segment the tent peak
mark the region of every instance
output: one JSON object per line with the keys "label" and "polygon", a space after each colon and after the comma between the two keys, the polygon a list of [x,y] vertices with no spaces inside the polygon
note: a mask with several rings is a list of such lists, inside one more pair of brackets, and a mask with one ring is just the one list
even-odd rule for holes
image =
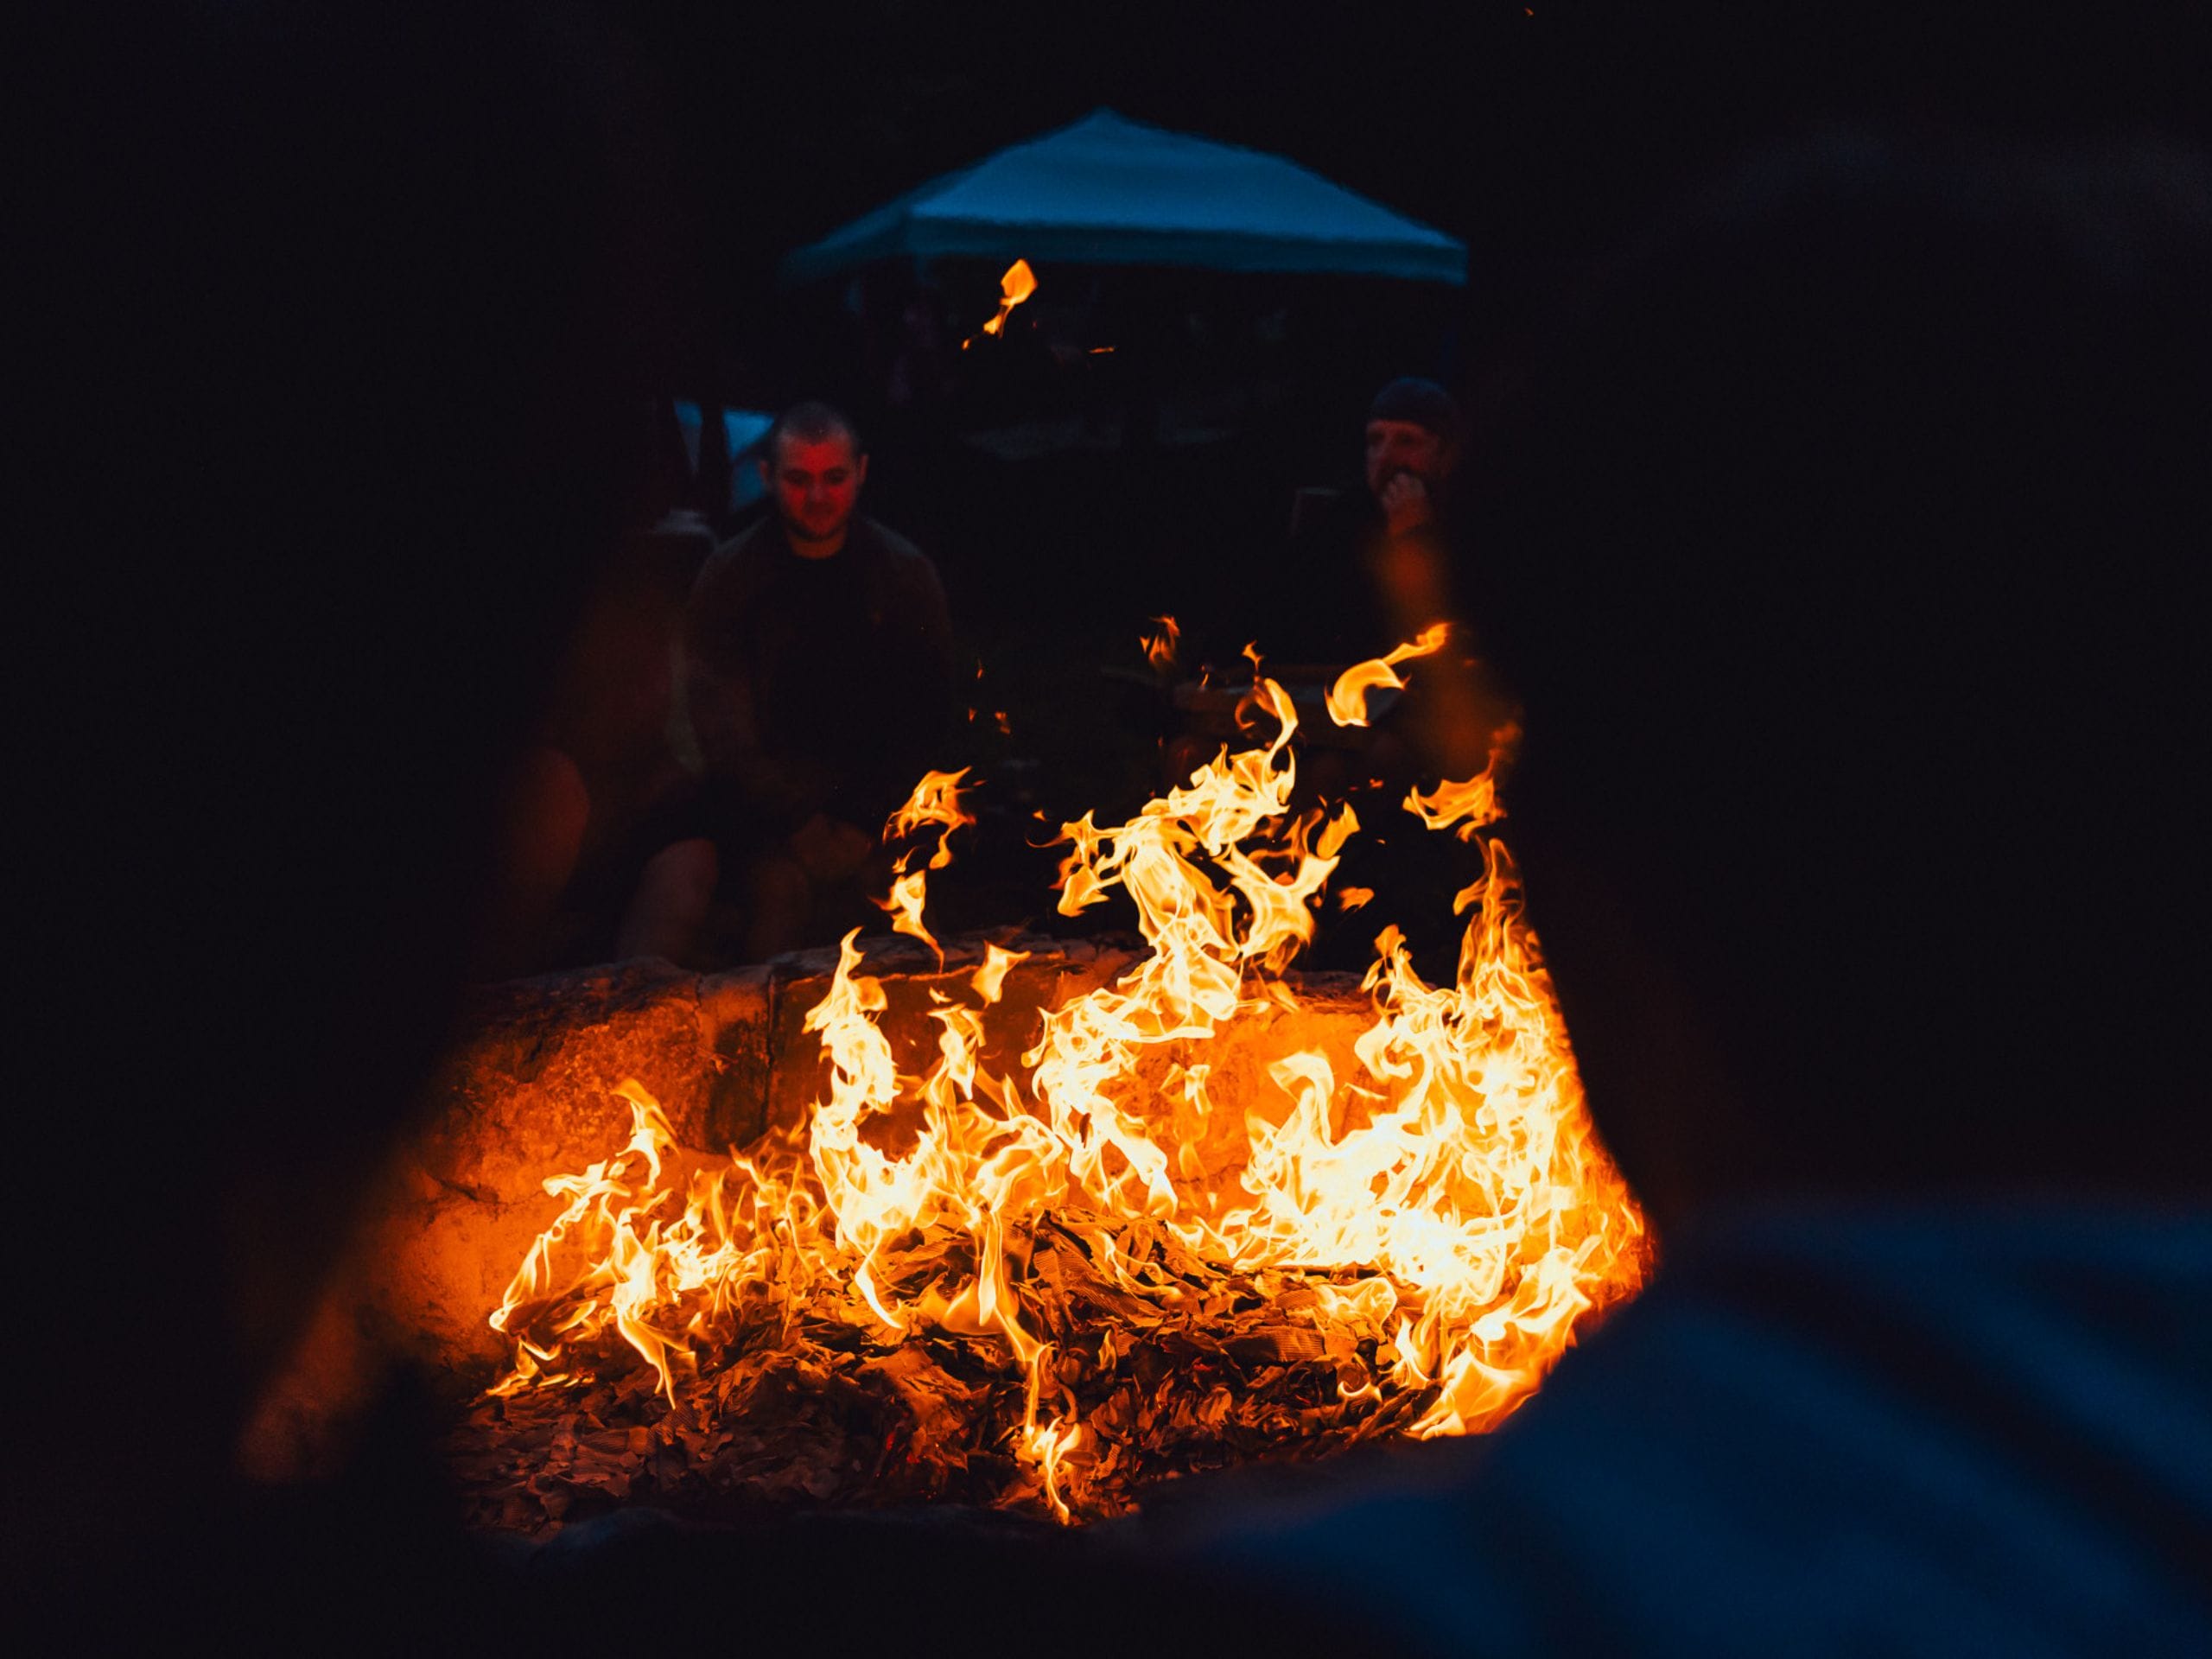
{"label": "tent peak", "polygon": [[1007,146],[965,168],[934,179],[790,257],[784,266],[787,282],[831,275],[881,258],[1050,258],[1077,264],[1179,265],[1224,270],[1333,273],[1463,284],[1466,250],[1458,240],[1358,194],[1288,158],[1141,122],[1103,105],[1065,125]]}

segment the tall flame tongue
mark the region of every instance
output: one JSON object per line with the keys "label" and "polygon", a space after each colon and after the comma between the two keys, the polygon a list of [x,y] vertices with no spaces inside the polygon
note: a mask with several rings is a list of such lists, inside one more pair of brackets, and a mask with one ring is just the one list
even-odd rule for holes
{"label": "tall flame tongue", "polygon": [[[906,802],[887,820],[886,835],[894,837],[911,835],[928,826],[941,829],[937,847],[928,861],[927,869],[944,868],[952,861],[949,841],[954,830],[976,822],[961,806],[958,785],[968,768],[955,773],[927,772]],[[909,849],[895,862],[891,893],[879,906],[892,913],[893,931],[915,938],[929,946],[943,966],[944,951],[924,923],[922,914],[925,896],[925,871],[912,868],[915,850]]]}
{"label": "tall flame tongue", "polygon": [[[1127,1502],[1105,1478],[1114,1458],[1063,1377],[1090,1362],[1071,1353],[1068,1305],[1041,1306],[1040,1240],[1075,1239],[1119,1313],[1081,1338],[1109,1368],[1138,1331],[1233,1301],[1192,1287],[1266,1285],[1337,1366],[1338,1416],[1423,1436],[1483,1430],[1517,1405],[1568,1344],[1578,1316],[1636,1291],[1650,1255],[1641,1215],[1592,1135],[1557,1008],[1522,912],[1514,865],[1497,840],[1484,842],[1484,873],[1454,900],[1469,917],[1453,985],[1427,985],[1394,926],[1382,929],[1365,983],[1374,1017],[1344,1052],[1309,1047],[1274,1058],[1251,1098],[1216,1099],[1214,1039],[1306,1005],[1281,973],[1314,933],[1316,905],[1357,821],[1349,806],[1293,817],[1294,705],[1256,662],[1251,706],[1276,726],[1268,743],[1217,757],[1123,824],[1065,823],[1058,908],[1071,916],[1124,892],[1150,949],[1116,980],[1042,1013],[1023,1058],[1028,1085],[982,1067],[987,1020],[1020,957],[995,945],[967,982],[972,1002],[931,992],[938,1060],[924,1077],[900,1076],[880,1022],[887,996],[849,934],[826,996],[805,1016],[829,1062],[829,1084],[800,1147],[769,1144],[722,1170],[696,1173],[676,1205],[667,1125],[643,1089],[625,1084],[638,1128],[623,1154],[547,1187],[569,1204],[531,1252],[493,1324],[518,1337],[517,1363],[495,1394],[574,1384],[616,1337],[646,1362],[669,1402],[705,1385],[693,1343],[727,1357],[760,1336],[736,1311],[764,1296],[791,1321],[825,1308],[884,1349],[945,1334],[999,1345],[1020,1379],[1020,1417],[995,1431],[1032,1476],[1000,1501],[1038,1503],[1065,1521]],[[925,869],[904,855],[888,904],[897,929],[922,939],[925,874],[949,863],[963,773],[930,773],[887,827],[893,835],[941,830]],[[1499,815],[1488,772],[1406,801],[1427,826],[1469,836]],[[1394,664],[1441,647],[1441,628],[1343,676],[1327,702],[1338,723],[1363,722],[1365,690],[1399,683]],[[896,1156],[872,1132],[897,1108],[920,1127]],[[1184,1264],[1180,1280],[1153,1259],[1156,1237]]]}

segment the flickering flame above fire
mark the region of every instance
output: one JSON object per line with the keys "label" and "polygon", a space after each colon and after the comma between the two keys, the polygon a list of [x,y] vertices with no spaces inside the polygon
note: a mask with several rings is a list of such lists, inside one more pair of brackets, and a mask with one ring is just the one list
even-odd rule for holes
{"label": "flickering flame above fire", "polygon": [[1498,753],[1510,749],[1518,737],[1517,728],[1510,725],[1498,739],[1498,748],[1493,750],[1491,767],[1464,782],[1444,781],[1427,795],[1416,789],[1409,791],[1402,805],[1431,829],[1440,830],[1457,827],[1456,833],[1461,840],[1471,840],[1478,830],[1500,819],[1503,811],[1497,803],[1493,779]]}
{"label": "flickering flame above fire", "polygon": [[1398,663],[1433,654],[1445,645],[1448,625],[1440,622],[1424,630],[1414,642],[1399,645],[1382,658],[1358,664],[1345,671],[1325,694],[1325,709],[1338,726],[1361,727],[1367,725],[1366,696],[1369,690],[1383,688],[1402,689],[1405,683],[1394,671]]}
{"label": "flickering flame above fire", "polygon": [[[955,829],[976,822],[961,806],[958,785],[968,768],[957,772],[927,772],[906,803],[887,819],[886,835],[894,839],[934,825],[941,830],[938,844],[927,864],[927,869],[943,868],[950,863],[950,837]],[[925,893],[925,871],[912,868],[915,852],[910,849],[896,861],[891,893],[878,904],[892,914],[893,931],[916,938],[930,947],[942,964],[944,953],[922,919]]]}
{"label": "flickering flame above fire", "polygon": [[930,869],[943,868],[950,863],[950,837],[956,829],[976,823],[961,804],[960,785],[969,769],[964,768],[957,772],[927,772],[907,799],[887,821],[886,834],[894,838],[907,836],[925,828],[935,826],[942,830],[937,849],[927,863]]}
{"label": "flickering flame above fire", "polygon": [[1162,674],[1171,673],[1177,665],[1179,645],[1180,628],[1174,617],[1166,614],[1152,619],[1153,629],[1140,637],[1140,643],[1148,661],[1155,671]]}
{"label": "flickering flame above fire", "polygon": [[[1495,837],[1482,843],[1484,873],[1454,900],[1468,920],[1453,984],[1425,983],[1395,925],[1382,928],[1364,982],[1373,1017],[1346,1049],[1311,1046],[1281,1055],[1243,1098],[1221,1098],[1211,1045],[1236,1027],[1304,1006],[1284,970],[1314,933],[1316,908],[1357,821],[1349,805],[1292,815],[1297,711],[1255,657],[1251,707],[1275,727],[1266,743],[1217,756],[1124,823],[1066,823],[1058,908],[1070,916],[1125,894],[1149,949],[1120,976],[1037,1014],[1018,1074],[994,1075],[982,1062],[987,1025],[1020,957],[995,945],[968,982],[973,1001],[931,992],[938,1059],[922,1076],[900,1074],[880,1022],[887,1001],[849,934],[828,991],[804,1021],[822,1040],[829,1081],[799,1145],[769,1145],[690,1176],[679,1201],[667,1122],[642,1087],[625,1084],[636,1131],[623,1154],[547,1186],[568,1205],[529,1255],[492,1323],[519,1343],[503,1393],[568,1384],[615,1338],[650,1366],[671,1407],[695,1380],[696,1344],[723,1342],[744,1297],[798,1298],[834,1285],[868,1342],[895,1344],[928,1332],[997,1344],[1022,1379],[1020,1419],[1001,1432],[1033,1482],[1033,1500],[1064,1521],[1101,1511],[1098,1471],[1114,1455],[1073,1408],[1052,1325],[1037,1313],[1026,1240],[1050,1218],[1080,1230],[1129,1306],[1185,1307],[1187,1294],[1115,1244],[1116,1224],[1152,1225],[1216,1273],[1304,1274],[1300,1312],[1340,1354],[1338,1411],[1370,1412],[1412,1393],[1406,1431],[1422,1437],[1485,1429],[1524,1399],[1569,1342],[1578,1317],[1636,1291],[1650,1255],[1641,1214],[1593,1136],[1551,989],[1522,916],[1512,861]],[[1430,827],[1470,836],[1499,815],[1488,772],[1410,796],[1405,806]],[[938,826],[937,869],[966,813],[955,773],[930,773],[889,825],[894,835]],[[1437,631],[1340,678],[1328,707],[1340,724],[1363,721],[1365,689],[1397,683],[1393,665],[1440,646]],[[899,930],[922,938],[925,874],[907,852],[888,903]],[[950,1278],[910,1268],[930,1239],[958,1241],[964,1267]],[[919,1129],[896,1155],[868,1133],[891,1113],[918,1111]],[[1346,1332],[1381,1332],[1368,1362]]]}
{"label": "flickering flame above fire", "polygon": [[[995,337],[1001,334],[1007,319],[1014,308],[1030,298],[1038,290],[1038,280],[1026,259],[1019,258],[1002,275],[1001,300],[995,315],[982,325],[982,334]],[[972,339],[963,342],[963,350],[972,344]]]}

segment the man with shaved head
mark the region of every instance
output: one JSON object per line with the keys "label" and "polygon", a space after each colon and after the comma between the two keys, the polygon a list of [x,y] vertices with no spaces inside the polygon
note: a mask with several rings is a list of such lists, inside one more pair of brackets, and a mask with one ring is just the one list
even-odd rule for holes
{"label": "man with shaved head", "polygon": [[804,402],[785,413],[766,437],[761,465],[773,512],[717,550],[702,571],[690,604],[687,632],[689,709],[709,772],[707,793],[724,890],[745,906],[743,952],[753,961],[832,935],[882,881],[877,831],[924,770],[941,764],[952,703],[953,643],[947,605],[934,565],[912,543],[856,509],[869,464],[867,449],[851,420],[823,404]]}

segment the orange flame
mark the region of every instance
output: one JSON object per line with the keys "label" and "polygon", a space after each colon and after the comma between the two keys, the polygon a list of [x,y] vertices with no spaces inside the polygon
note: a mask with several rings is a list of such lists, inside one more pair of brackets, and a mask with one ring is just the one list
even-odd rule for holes
{"label": "orange flame", "polygon": [[1164,675],[1171,673],[1176,666],[1179,644],[1180,628],[1173,615],[1162,615],[1153,619],[1154,630],[1140,636],[1140,644],[1148,661],[1155,671]]}
{"label": "orange flame", "polygon": [[1402,689],[1405,682],[1394,671],[1396,664],[1435,653],[1445,645],[1449,625],[1439,622],[1424,630],[1413,643],[1398,645],[1382,658],[1360,663],[1345,671],[1326,693],[1325,703],[1331,718],[1338,726],[1361,727],[1367,725],[1366,692],[1380,688]]}
{"label": "orange flame", "polygon": [[944,868],[951,862],[949,840],[953,830],[976,822],[963,807],[959,785],[969,769],[964,768],[956,772],[926,772],[907,800],[887,820],[886,835],[893,837],[904,836],[931,825],[943,827],[938,847],[929,861],[928,868]]}
{"label": "orange flame", "polygon": [[[886,834],[895,838],[934,824],[941,830],[937,847],[925,868],[940,869],[950,863],[950,836],[955,829],[976,821],[961,805],[958,785],[968,771],[964,768],[957,772],[927,772],[905,804],[887,820]],[[922,914],[925,896],[925,870],[911,868],[916,849],[909,849],[897,860],[891,892],[877,904],[892,914],[893,931],[916,938],[930,947],[942,966],[944,950],[923,923]]]}
{"label": "orange flame", "polygon": [[[1039,286],[1038,280],[1026,259],[1018,258],[1001,276],[1001,296],[996,314],[982,326],[983,335],[1000,336],[1012,311],[1032,296]],[[974,342],[972,338],[962,343],[964,351]]]}
{"label": "orange flame", "polygon": [[[1051,1326],[1029,1308],[1008,1245],[1048,1215],[1081,1230],[1095,1261],[1136,1306],[1170,1296],[1115,1231],[1147,1218],[1211,1271],[1295,1276],[1301,1318],[1337,1334],[1340,1409],[1363,1412],[1414,1393],[1406,1432],[1424,1437],[1486,1429],[1533,1391],[1586,1313],[1636,1292],[1650,1259],[1642,1215],[1596,1140],[1510,856],[1494,837],[1483,842],[1484,872],[1454,902],[1468,917],[1453,983],[1431,987],[1415,971],[1396,927],[1384,927],[1364,982],[1373,1017],[1346,1046],[1310,1045],[1272,1059],[1242,1101],[1217,1100],[1212,1044],[1306,1006],[1283,971],[1315,931],[1315,910],[1357,821],[1349,807],[1291,817],[1297,711],[1255,663],[1253,709],[1276,727],[1266,743],[1217,756],[1124,823],[1066,823],[1058,908],[1066,915],[1126,894],[1148,948],[1121,976],[1036,1014],[1020,1078],[982,1068],[986,1024],[1020,956],[993,944],[969,982],[973,1001],[933,993],[938,1059],[924,1077],[900,1076],[880,1023],[887,997],[848,934],[828,991],[804,1021],[822,1040],[829,1081],[803,1137],[691,1174],[680,1206],[667,1122],[642,1088],[626,1083],[636,1130],[622,1154],[546,1185],[569,1204],[528,1254],[492,1324],[518,1338],[516,1365],[494,1392],[569,1385],[618,1339],[651,1367],[671,1402],[695,1365],[693,1341],[732,1341],[732,1311],[744,1297],[831,1308],[880,1344],[932,1331],[998,1345],[1024,1387],[1022,1416],[1002,1442],[1030,1472],[1027,1501],[1065,1522],[1099,1512],[1100,1446],[1061,1380]],[[1491,772],[1408,798],[1426,824],[1467,835],[1499,816]],[[890,825],[896,833],[943,825],[934,869],[947,861],[962,774],[930,773]],[[965,1282],[918,1279],[898,1264],[946,1236],[963,1242]],[[889,901],[902,930],[922,938],[925,870],[906,868]],[[861,1131],[902,1104],[921,1117],[911,1148],[893,1156]],[[1434,647],[1427,635],[1378,666]]]}
{"label": "orange flame", "polygon": [[986,963],[974,974],[971,983],[985,1006],[997,1002],[1002,995],[1005,978],[1013,967],[1030,958],[1028,952],[1009,952],[995,943],[988,945]]}
{"label": "orange flame", "polygon": [[1510,722],[1494,736],[1489,764],[1484,772],[1464,782],[1444,781],[1425,796],[1417,788],[1409,791],[1402,805],[1433,830],[1457,827],[1459,839],[1471,841],[1478,832],[1504,816],[1497,798],[1495,779],[1503,760],[1516,747],[1520,734],[1518,726]]}

